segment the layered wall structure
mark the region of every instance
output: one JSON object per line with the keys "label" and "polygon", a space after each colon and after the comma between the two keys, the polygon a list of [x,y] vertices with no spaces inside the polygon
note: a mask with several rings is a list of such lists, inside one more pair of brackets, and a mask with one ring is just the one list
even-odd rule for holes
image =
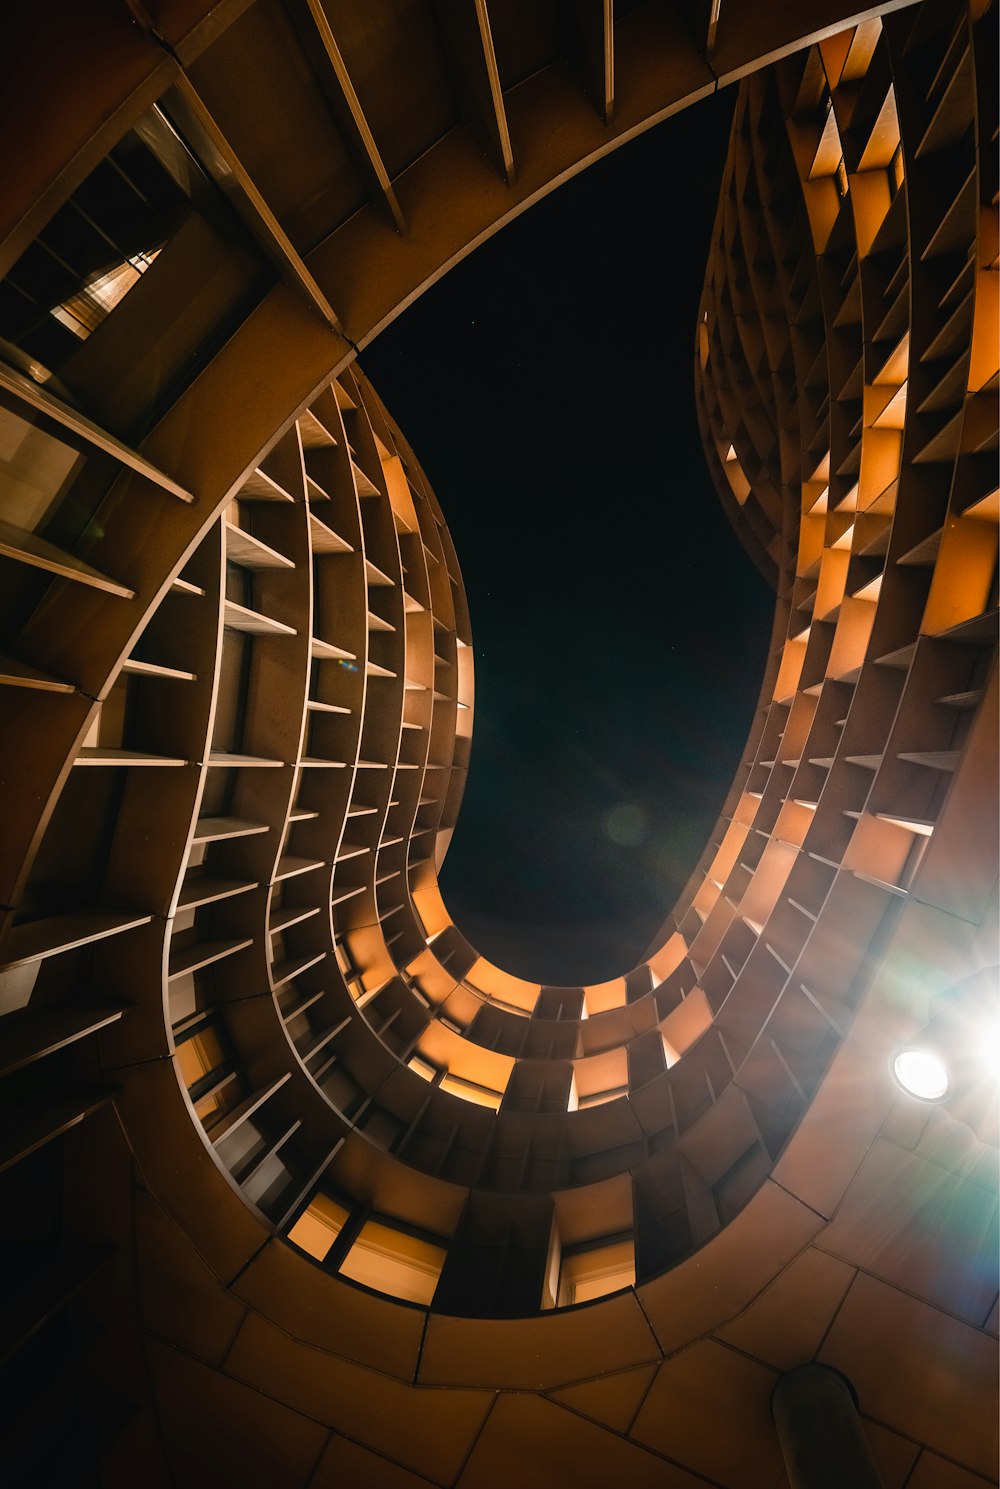
{"label": "layered wall structure", "polygon": [[[889,1081],[891,1051],[926,1022],[934,995],[996,960],[997,247],[991,13],[934,3],[841,28],[847,16],[706,19],[652,3],[613,19],[608,7],[401,6],[372,34],[358,10],[258,3],[195,14],[174,6],[27,25],[48,122],[13,151],[0,304],[5,654],[4,921],[0,960],[10,1424],[5,1450],[15,1478],[61,1469],[108,1483],[496,1485],[515,1473],[527,1483],[776,1485],[781,1467],[766,1405],[777,1372],[817,1357],[852,1378],[886,1483],[966,1489],[995,1475],[996,1194],[995,1086],[974,1084],[960,1109],[915,1107]],[[618,980],[573,989],[532,985],[485,962],[450,920],[435,878],[460,807],[474,713],[470,628],[457,557],[421,467],[355,362],[355,347],[486,231],[627,134],[802,39],[830,34],[742,83],[698,330],[698,399],[709,463],[739,533],[778,591],[774,641],[748,746],[712,841],[650,950]],[[255,91],[266,76],[274,128],[261,130]]]}

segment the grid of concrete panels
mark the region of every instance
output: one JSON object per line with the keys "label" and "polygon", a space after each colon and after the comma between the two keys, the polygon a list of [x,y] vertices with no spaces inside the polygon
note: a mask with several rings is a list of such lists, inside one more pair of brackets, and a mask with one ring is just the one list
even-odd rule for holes
{"label": "grid of concrete panels", "polygon": [[[455,559],[419,469],[362,378],[346,371],[323,383],[265,450],[251,446],[225,390],[243,346],[178,417],[135,450],[145,411],[95,334],[122,336],[163,250],[131,253],[128,297],[66,295],[58,307],[86,331],[43,390],[32,376],[37,343],[4,375],[8,417],[28,427],[35,508],[8,532],[10,631],[19,640],[6,675],[41,776],[49,764],[42,711],[57,700],[74,739],[52,800],[27,792],[21,811],[49,818],[20,867],[5,985],[15,1079],[9,1153],[38,1175],[61,1131],[96,1112],[76,1141],[111,1155],[110,1087],[146,1188],[228,1286],[204,1315],[207,1330],[268,1271],[284,1333],[425,1384],[554,1388],[646,1360],[625,1390],[636,1438],[720,1482],[736,1482],[705,1446],[651,1430],[643,1403],[657,1359],[688,1343],[687,1384],[698,1379],[699,1336],[726,1320],[672,1325],[689,1271],[548,1328],[537,1376],[523,1374],[529,1319],[474,1332],[444,1314],[530,1313],[562,1296],[561,1276],[599,1243],[608,1256],[581,1283],[599,1291],[636,1264],[641,1284],[714,1236],[732,1314],[812,1238],[808,1213],[830,1215],[838,1180],[809,1165],[811,1113],[773,1181],[767,1179],[863,994],[878,1056],[919,1023],[931,992],[983,958],[993,869],[987,822],[996,533],[984,391],[996,374],[986,330],[995,276],[989,234],[990,182],[977,162],[970,17],[942,8],[849,32],[745,90],[705,301],[702,395],[721,487],[780,575],[776,643],[746,761],[707,855],[652,952],[629,976],[597,988],[541,990],[486,966],[447,919],[433,876],[459,801],[471,713],[470,641]],[[944,350],[929,337],[923,423],[904,418],[912,353],[864,307],[914,260],[908,200],[926,154],[929,211],[917,257],[957,272],[923,320],[962,310]],[[327,1282],[286,1248],[259,1247],[261,1217],[346,1274],[419,1302],[420,1275],[447,1288],[421,1345],[407,1310],[343,1288],[321,1339],[299,1312]],[[117,637],[102,596],[126,602],[144,589],[162,598],[135,629],[114,679],[87,695],[94,625]],[[247,1315],[234,1344],[195,1347],[272,1396],[281,1343]],[[891,1279],[973,1326],[995,1306],[988,1279],[965,1295],[945,1254],[937,1273]],[[244,266],[241,295],[271,272],[204,195],[181,225],[201,253],[205,224]],[[183,528],[176,514],[215,472],[205,439],[217,432],[232,471],[221,515]],[[982,1471],[989,1455],[900,1423],[895,1403],[883,1414],[899,1429]],[[872,1236],[857,1217],[830,1250],[861,1265]],[[907,117],[891,79],[924,68],[924,96]],[[137,180],[151,135],[145,124],[114,168]],[[178,223],[169,183],[145,177],[160,222]],[[895,1002],[919,946],[929,969],[916,998]],[[897,1147],[930,1143],[914,1193],[949,1137],[901,1134]],[[172,578],[156,548],[185,532],[188,549]],[[386,1447],[352,1412],[329,1424]],[[581,1388],[584,1415],[602,1418],[606,1391]],[[91,1269],[73,1267],[54,1295],[71,1299]],[[508,1406],[496,1405],[483,1438],[492,1454]],[[782,204],[802,179],[806,212],[790,220]],[[168,1352],[160,1389],[169,1403],[180,1366]],[[181,1298],[166,1338],[195,1327]],[[489,1482],[476,1449],[461,1482]],[[133,473],[128,493],[107,483],[122,466]],[[427,1468],[412,1444],[388,1455]],[[946,203],[939,182],[966,167]],[[760,282],[771,256],[788,274]],[[945,1165],[968,1179],[966,1151]],[[273,323],[258,345],[277,352]],[[860,744],[844,754],[852,718]]]}

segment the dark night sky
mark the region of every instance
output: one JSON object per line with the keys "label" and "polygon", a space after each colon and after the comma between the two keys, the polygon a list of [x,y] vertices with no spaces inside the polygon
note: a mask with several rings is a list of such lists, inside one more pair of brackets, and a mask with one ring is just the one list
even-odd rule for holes
{"label": "dark night sky", "polygon": [[380,336],[361,361],[422,462],[453,533],[468,593],[475,646],[476,705],[470,780],[440,884],[453,917],[479,950],[508,970],[539,980],[572,984],[615,976],[636,962],[690,874],[716,819],[743,746],[759,688],[774,600],[725,519],[703,458],[692,396],[695,322],[734,98],[732,91],[701,103],[628,144],[553,193],[460,263]]}

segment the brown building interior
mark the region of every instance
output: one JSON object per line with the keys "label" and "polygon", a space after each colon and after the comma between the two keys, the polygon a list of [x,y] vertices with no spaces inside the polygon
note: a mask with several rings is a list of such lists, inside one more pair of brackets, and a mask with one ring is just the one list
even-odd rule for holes
{"label": "brown building interior", "polygon": [[[505,1484],[740,1489],[973,1489],[997,1482],[997,963],[998,256],[996,6],[940,0],[851,11],[835,0],[756,6],[734,0],[37,0],[4,20],[0,218],[0,703],[0,1212],[3,1241],[0,1462],[10,1484],[488,1489]],[[562,988],[516,978],[478,953],[449,915],[436,879],[457,822],[470,756],[475,698],[469,609],[446,519],[410,446],[358,364],[369,341],[450,266],[557,185],[653,124],[725,86],[739,91],[692,354],[702,441],[720,501],[776,597],[772,641],[749,737],[717,825],[681,896],[638,963],[610,981]],[[940,1055],[948,1088],[908,1095],[905,1071]]]}

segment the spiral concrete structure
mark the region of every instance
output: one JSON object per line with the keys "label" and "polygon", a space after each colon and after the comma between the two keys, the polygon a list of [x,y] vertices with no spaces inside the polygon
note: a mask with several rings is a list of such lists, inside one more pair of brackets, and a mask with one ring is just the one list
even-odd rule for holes
{"label": "spiral concrete structure", "polygon": [[[889,1060],[963,986],[994,1012],[997,951],[997,250],[995,8],[939,2],[850,13],[834,4],[771,8],[403,0],[381,8],[319,0],[53,4],[18,15],[7,57],[0,232],[3,644],[0,1206],[5,1222],[5,1462],[14,1481],[289,1486],[700,1485],[772,1489],[786,1482],[768,1403],[778,1375],[815,1360],[848,1376],[884,1484],[959,1489],[996,1481],[997,1084],[977,1068],[986,1025],[970,1028],[969,1070],[946,1105],[919,1104],[892,1084]],[[670,113],[742,77],[696,336],[695,376],[706,458],[737,533],[778,593],[773,638],[751,734],[718,824],[683,894],[640,962],[610,982],[563,989],[514,978],[479,955],[450,918],[436,883],[460,807],[473,727],[472,635],[458,559],[426,475],[357,363],[358,350],[452,263],[561,180]]]}

